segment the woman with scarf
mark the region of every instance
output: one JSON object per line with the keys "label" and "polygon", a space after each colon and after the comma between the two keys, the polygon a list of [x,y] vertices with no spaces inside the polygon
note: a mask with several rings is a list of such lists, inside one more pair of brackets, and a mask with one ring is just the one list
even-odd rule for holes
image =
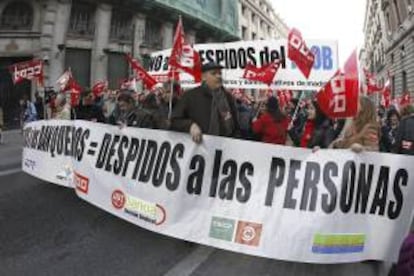
{"label": "woman with scarf", "polygon": [[311,148],[316,150],[320,148],[327,148],[335,138],[335,133],[332,122],[321,110],[318,105],[317,101],[312,101],[307,104],[307,118],[302,131],[298,136],[295,132],[289,131],[289,134],[292,140],[295,144],[299,144],[303,148]]}

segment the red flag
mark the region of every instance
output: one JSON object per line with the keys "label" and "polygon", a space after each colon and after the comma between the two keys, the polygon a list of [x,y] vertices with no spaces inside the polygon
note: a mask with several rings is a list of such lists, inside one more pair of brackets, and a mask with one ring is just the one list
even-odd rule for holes
{"label": "red flag", "polygon": [[65,91],[67,89],[69,81],[72,77],[72,74],[70,70],[71,69],[67,70],[56,80],[56,84],[57,84],[60,90],[61,91]]}
{"label": "red flag", "polygon": [[92,93],[93,93],[95,97],[100,97],[104,91],[108,88],[108,81],[98,81],[93,85],[92,89]]}
{"label": "red flag", "polygon": [[344,72],[342,73],[339,69],[334,76],[316,96],[321,109],[326,115],[332,118],[337,118],[354,117],[357,113],[359,97],[359,85],[356,49],[348,59],[344,67]]}
{"label": "red flag", "polygon": [[363,69],[367,90],[367,94],[369,95],[382,91],[384,87],[382,87],[379,85],[377,83],[376,77],[366,69]]}
{"label": "red flag", "polygon": [[251,100],[242,90],[238,89],[233,89],[231,92],[232,95],[237,99],[238,99],[244,103],[249,105],[253,102]]}
{"label": "red flag", "polygon": [[291,90],[279,90],[278,89],[277,94],[279,100],[279,104],[281,108],[284,108],[291,100],[293,96]]}
{"label": "red flag", "polygon": [[174,37],[173,47],[171,51],[171,54],[169,60],[169,66],[173,67],[177,67],[175,66],[180,63],[179,60],[181,59],[185,40],[184,30],[183,28],[181,16],[180,15],[177,25]]}
{"label": "red flag", "polygon": [[43,61],[41,60],[30,60],[32,61],[28,61],[14,64],[10,66],[9,65],[9,70],[12,76],[12,79],[14,84],[18,84],[19,83],[25,79],[31,80],[33,79],[37,79],[40,86],[43,86]]}
{"label": "red flag", "polygon": [[306,46],[305,42],[302,38],[301,33],[296,29],[294,28],[290,30],[288,37],[288,58],[292,60],[298,67],[300,71],[304,74],[306,78],[309,78],[310,73],[312,69],[315,59],[314,53]]}
{"label": "red flag", "polygon": [[402,95],[399,101],[400,108],[401,107],[405,107],[405,106],[410,104],[411,100],[410,98],[410,94],[409,92],[405,92],[403,96]]}
{"label": "red flag", "polygon": [[77,83],[75,79],[71,76],[67,84],[67,87],[65,91],[69,91],[70,92],[71,102],[71,106],[74,107],[79,105],[80,97],[82,89],[82,87]]}
{"label": "red flag", "polygon": [[246,65],[244,73],[243,78],[254,81],[259,81],[264,83],[270,86],[280,66],[280,60],[276,60],[259,68],[254,65],[250,63]]}
{"label": "red flag", "polygon": [[[386,108],[387,108],[390,106],[391,102],[391,90],[389,78],[388,79],[385,83],[383,88],[381,96],[381,100],[380,104]],[[388,73],[388,78],[389,76],[389,71]]]}
{"label": "red flag", "polygon": [[385,107],[386,108],[388,108],[390,106],[391,102],[391,94],[389,89],[385,89],[387,90],[384,90],[381,96],[381,105]]}
{"label": "red flag", "polygon": [[150,90],[151,89],[157,84],[157,82],[136,60],[132,58],[130,54],[127,54],[126,57],[129,63],[130,63],[136,74],[143,82],[145,87]]}
{"label": "red flag", "polygon": [[172,79],[179,81],[179,77],[177,69],[184,72],[188,73],[194,77],[195,82],[201,82],[201,59],[198,52],[189,44],[185,44],[185,40],[184,31],[182,24],[182,20],[180,16],[177,26],[174,38],[173,49],[172,47],[169,63],[172,73],[169,74]]}

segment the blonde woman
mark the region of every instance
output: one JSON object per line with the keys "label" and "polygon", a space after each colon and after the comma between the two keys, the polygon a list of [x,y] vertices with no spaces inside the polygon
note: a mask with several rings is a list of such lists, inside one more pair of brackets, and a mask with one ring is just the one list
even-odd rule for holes
{"label": "blonde woman", "polygon": [[343,136],[332,143],[330,147],[337,148],[349,148],[356,152],[361,152],[362,150],[373,151],[379,151],[379,144],[380,126],[377,120],[377,114],[376,110],[375,105],[369,98],[365,97],[360,97],[359,104],[358,113],[344,129]]}

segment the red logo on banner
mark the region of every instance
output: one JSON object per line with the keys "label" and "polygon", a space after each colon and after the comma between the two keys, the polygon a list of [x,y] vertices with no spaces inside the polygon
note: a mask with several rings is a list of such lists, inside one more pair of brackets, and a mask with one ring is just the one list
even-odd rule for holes
{"label": "red logo on banner", "polygon": [[344,72],[338,71],[334,76],[317,95],[317,99],[320,106],[326,115],[332,118],[341,118],[352,117],[356,115],[358,106],[359,96],[359,86],[356,51],[354,51],[346,63],[344,68]]}
{"label": "red logo on banner", "polygon": [[306,46],[305,42],[302,38],[301,34],[298,29],[292,28],[288,36],[288,58],[292,60],[296,64],[299,69],[304,75],[308,79],[315,61],[315,57],[311,50]]}
{"label": "red logo on banner", "polygon": [[235,240],[236,243],[244,244],[252,246],[257,246],[259,245],[262,231],[262,224],[255,223],[251,222],[239,221],[238,223]]}
{"label": "red logo on banner", "polygon": [[112,202],[112,205],[117,209],[122,209],[124,206],[126,201],[126,197],[124,193],[120,190],[115,190],[112,194],[111,198]]}
{"label": "red logo on banner", "polygon": [[77,190],[85,194],[88,194],[89,180],[87,177],[83,176],[78,173],[75,172],[74,175],[74,179],[76,190]]}

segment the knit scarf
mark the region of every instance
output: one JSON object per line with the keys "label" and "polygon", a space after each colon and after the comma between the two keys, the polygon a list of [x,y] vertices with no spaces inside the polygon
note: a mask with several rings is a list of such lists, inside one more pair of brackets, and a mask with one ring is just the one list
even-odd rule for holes
{"label": "knit scarf", "polygon": [[234,120],[232,116],[230,107],[226,97],[225,92],[222,88],[213,91],[206,87],[205,88],[212,96],[211,114],[209,126],[208,133],[214,135],[226,136],[230,136],[233,134],[235,126],[234,124]]}
{"label": "knit scarf", "polygon": [[304,131],[301,138],[300,145],[303,148],[307,148],[310,140],[311,140],[312,136],[313,133],[315,128],[315,124],[314,120],[307,120],[304,127]]}

